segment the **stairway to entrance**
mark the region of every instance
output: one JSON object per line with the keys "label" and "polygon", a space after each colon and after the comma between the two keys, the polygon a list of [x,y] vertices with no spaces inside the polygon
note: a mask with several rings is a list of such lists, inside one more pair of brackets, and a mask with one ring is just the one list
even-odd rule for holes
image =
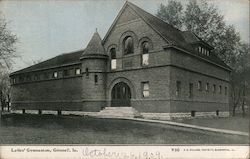
{"label": "stairway to entrance", "polygon": [[116,118],[123,117],[130,118],[139,117],[140,115],[140,113],[132,107],[105,107],[105,109],[101,110],[98,114],[99,117],[112,118]]}

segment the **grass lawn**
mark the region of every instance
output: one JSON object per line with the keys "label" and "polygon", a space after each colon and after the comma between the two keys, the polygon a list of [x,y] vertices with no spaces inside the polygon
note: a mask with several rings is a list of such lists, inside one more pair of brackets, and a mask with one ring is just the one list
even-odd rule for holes
{"label": "grass lawn", "polygon": [[239,131],[245,132],[249,132],[249,124],[250,124],[249,120],[249,116],[245,116],[244,118],[241,116],[239,115],[234,117],[220,118],[204,118],[196,119],[198,118],[184,120],[182,121],[177,121],[180,122],[188,124],[203,126],[215,128],[224,129]]}
{"label": "grass lawn", "polygon": [[0,140],[0,144],[248,144],[248,137],[245,137],[233,135],[228,135],[216,133],[192,130],[173,126],[135,121],[115,119],[101,119],[86,117],[70,116],[65,116],[41,115],[43,116],[35,115],[10,115],[6,115],[1,119]]}

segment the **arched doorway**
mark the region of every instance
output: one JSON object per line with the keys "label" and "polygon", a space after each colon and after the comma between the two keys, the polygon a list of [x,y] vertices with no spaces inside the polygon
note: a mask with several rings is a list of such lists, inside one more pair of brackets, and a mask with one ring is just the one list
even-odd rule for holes
{"label": "arched doorway", "polygon": [[129,87],[126,83],[122,82],[118,82],[120,83],[115,84],[112,90],[111,95],[112,99],[111,102],[111,106],[114,107],[124,107],[131,106],[130,100],[131,98],[131,92]]}

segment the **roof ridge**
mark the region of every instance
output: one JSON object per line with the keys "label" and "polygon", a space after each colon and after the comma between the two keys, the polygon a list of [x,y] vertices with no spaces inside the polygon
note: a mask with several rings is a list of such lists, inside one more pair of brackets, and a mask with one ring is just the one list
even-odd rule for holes
{"label": "roof ridge", "polygon": [[130,2],[127,2],[131,5],[134,6],[148,14],[149,14],[155,18],[156,18],[161,21],[165,23],[174,29],[181,32],[183,31],[179,29],[170,24],[158,17],[142,9],[136,5]]}

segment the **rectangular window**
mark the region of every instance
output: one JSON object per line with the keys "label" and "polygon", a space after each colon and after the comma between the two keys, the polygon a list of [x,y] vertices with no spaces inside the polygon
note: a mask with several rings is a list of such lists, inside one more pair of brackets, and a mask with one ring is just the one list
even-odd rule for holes
{"label": "rectangular window", "polygon": [[89,69],[87,68],[85,68],[86,76],[89,76]]}
{"label": "rectangular window", "polygon": [[216,85],[214,83],[213,88],[213,93],[217,92],[216,91]]}
{"label": "rectangular window", "polygon": [[219,88],[219,92],[221,95],[222,91],[222,86],[220,84]]}
{"label": "rectangular window", "polygon": [[95,75],[94,78],[95,83],[98,83],[98,75]]}
{"label": "rectangular window", "polygon": [[181,82],[180,81],[176,81],[176,96],[178,96],[179,97],[181,93]]}
{"label": "rectangular window", "polygon": [[202,50],[200,46],[199,45],[198,49],[201,54]]}
{"label": "rectangular window", "polygon": [[209,83],[206,83],[206,91],[209,92]]}
{"label": "rectangular window", "polygon": [[145,97],[149,97],[149,82],[142,82],[142,96]]}
{"label": "rectangular window", "polygon": [[146,66],[149,65],[149,54],[142,54],[142,66]]}
{"label": "rectangular window", "polygon": [[114,70],[117,68],[117,60],[115,59],[111,59],[111,69]]}
{"label": "rectangular window", "polygon": [[79,68],[78,67],[75,71],[75,72],[76,75],[80,75],[81,73],[81,69]]}
{"label": "rectangular window", "polygon": [[227,87],[225,87],[225,95],[227,95]]}
{"label": "rectangular window", "polygon": [[189,83],[189,98],[192,98],[193,96],[193,83]]}
{"label": "rectangular window", "polygon": [[54,72],[53,75],[54,78],[57,78],[58,77],[58,73],[56,72]]}
{"label": "rectangular window", "polygon": [[16,78],[13,78],[13,84],[17,83],[16,82]]}
{"label": "rectangular window", "polygon": [[200,81],[198,81],[198,90],[200,90],[201,92],[202,88],[202,82]]}

